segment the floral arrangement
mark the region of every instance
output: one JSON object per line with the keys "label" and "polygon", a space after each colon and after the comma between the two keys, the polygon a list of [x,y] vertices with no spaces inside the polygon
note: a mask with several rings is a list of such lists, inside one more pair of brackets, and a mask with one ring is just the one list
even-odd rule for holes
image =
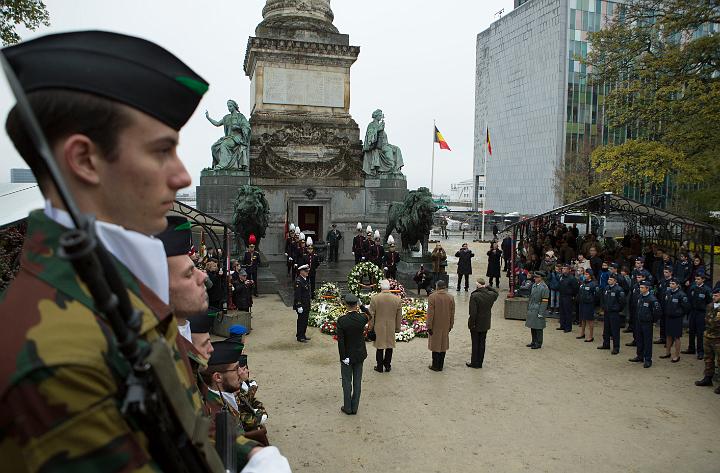
{"label": "floral arrangement", "polygon": [[390,289],[401,297],[401,299],[406,299],[407,297],[405,289],[405,287],[395,279],[389,279],[390,285]]}
{"label": "floral arrangement", "polygon": [[323,333],[330,335],[336,335],[337,333],[337,322],[328,320],[323,323],[320,327],[320,331]]}
{"label": "floral arrangement", "polygon": [[399,342],[408,342],[413,339],[416,335],[412,327],[401,323],[401,329],[399,333],[395,333],[395,340]]}
{"label": "floral arrangement", "polygon": [[361,262],[356,265],[353,268],[350,272],[347,279],[347,286],[349,291],[362,298],[363,295],[368,295],[362,291],[366,288],[361,287],[361,283],[369,282],[372,285],[371,292],[379,292],[378,282],[385,277],[381,269],[372,262]]}
{"label": "floral arrangement", "polygon": [[333,299],[340,298],[341,295],[339,287],[333,283],[325,283],[319,288],[317,292],[323,300],[324,299],[330,300]]}

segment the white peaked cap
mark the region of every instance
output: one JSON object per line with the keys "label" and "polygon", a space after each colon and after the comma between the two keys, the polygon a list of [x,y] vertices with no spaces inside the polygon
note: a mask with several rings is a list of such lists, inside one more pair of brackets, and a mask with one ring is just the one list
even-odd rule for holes
{"label": "white peaked cap", "polygon": [[395,242],[395,241],[392,235],[390,235],[387,240],[387,243],[390,244],[394,244]]}
{"label": "white peaked cap", "polygon": [[295,233],[299,235],[301,232],[300,228],[298,227],[295,228]]}
{"label": "white peaked cap", "polygon": [[369,225],[368,224],[366,231],[368,233],[372,233],[372,227]]}
{"label": "white peaked cap", "polygon": [[313,241],[311,237],[309,236],[308,236],[306,241],[306,245],[309,246],[313,246]]}
{"label": "white peaked cap", "polygon": [[362,230],[362,224],[363,223],[359,222],[358,221],[356,229],[358,230]]}
{"label": "white peaked cap", "polygon": [[376,239],[380,239],[380,234],[379,230],[375,230],[374,234],[374,238]]}
{"label": "white peaked cap", "polygon": [[295,224],[293,223],[291,223],[289,227],[290,232],[291,231],[294,231],[295,229]]}
{"label": "white peaked cap", "polygon": [[305,240],[305,236],[304,233],[301,232],[299,236],[300,240]]}

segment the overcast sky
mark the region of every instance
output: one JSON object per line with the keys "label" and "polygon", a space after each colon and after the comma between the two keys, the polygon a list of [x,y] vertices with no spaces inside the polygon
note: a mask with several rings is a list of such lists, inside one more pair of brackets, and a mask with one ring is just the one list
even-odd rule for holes
{"label": "overcast sky", "polygon": [[[361,47],[359,58],[351,70],[351,112],[363,135],[374,109],[383,108],[389,141],[402,149],[409,189],[430,185],[430,172],[433,118],[451,148],[452,152],[436,150],[435,192],[448,192],[451,183],[471,178],[474,125],[475,36],[490,25],[499,10],[511,11],[513,0],[361,0],[332,0],[336,28],[349,35],[351,44]],[[206,109],[217,119],[226,113],[225,103],[228,98],[236,99],[243,113],[249,114],[249,80],[242,70],[248,38],[260,21],[265,0],[220,0],[208,1],[186,0],[46,0],[52,26],[30,33],[20,29],[23,40],[47,33],[81,29],[102,29],[140,36],[158,43],[181,58],[210,83],[210,88],[193,116],[181,132],[180,152],[193,178],[193,187],[199,183],[199,172],[211,163],[210,146],[222,131],[209,124],[203,115]],[[25,166],[4,132],[5,118],[13,102],[5,80],[0,82],[0,106],[3,128],[0,138],[0,182],[9,182],[9,168]]]}

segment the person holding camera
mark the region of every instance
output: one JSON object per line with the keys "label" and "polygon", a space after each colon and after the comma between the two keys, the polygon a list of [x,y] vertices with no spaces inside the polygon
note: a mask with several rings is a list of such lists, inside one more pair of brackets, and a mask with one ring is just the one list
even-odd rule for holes
{"label": "person holding camera", "polygon": [[461,283],[464,276],[465,279],[465,284],[464,286],[466,293],[469,289],[469,277],[472,273],[472,259],[475,255],[468,248],[468,243],[463,243],[461,248],[455,255],[458,259],[458,270],[457,268],[458,278],[457,287],[456,291],[460,292]]}

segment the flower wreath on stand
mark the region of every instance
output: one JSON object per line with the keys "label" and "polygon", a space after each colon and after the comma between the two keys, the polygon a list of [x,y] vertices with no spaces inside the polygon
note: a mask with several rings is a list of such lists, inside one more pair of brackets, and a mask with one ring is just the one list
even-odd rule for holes
{"label": "flower wreath on stand", "polygon": [[379,292],[379,281],[385,278],[381,269],[372,262],[361,262],[353,267],[348,276],[347,281],[348,290],[352,293],[358,296],[363,304],[369,304],[370,293],[363,293],[363,289],[369,289],[374,293]]}

